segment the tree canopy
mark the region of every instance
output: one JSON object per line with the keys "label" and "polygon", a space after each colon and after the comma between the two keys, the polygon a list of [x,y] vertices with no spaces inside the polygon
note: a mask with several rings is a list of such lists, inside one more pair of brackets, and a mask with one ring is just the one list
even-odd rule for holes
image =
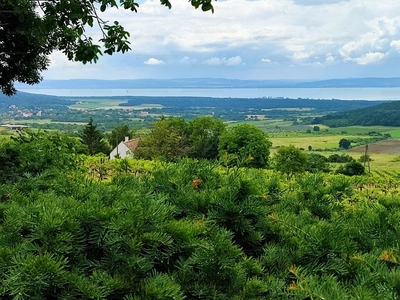
{"label": "tree canopy", "polygon": [[[138,12],[139,4],[132,0],[46,0],[42,1],[22,0],[1,0],[0,7],[0,86],[3,93],[7,95],[15,94],[14,82],[18,81],[29,84],[36,84],[42,80],[40,73],[48,67],[50,62],[48,56],[53,50],[58,50],[64,53],[69,60],[79,61],[85,64],[89,62],[96,62],[103,53],[111,55],[116,52],[126,52],[131,50],[129,39],[130,35],[118,21],[109,22],[102,19],[102,13],[111,8],[118,8],[120,5],[123,9]],[[200,7],[204,11],[214,10],[211,0],[190,0],[191,5],[196,9]],[[89,35],[87,28],[98,26],[102,33],[102,38],[97,42]],[[169,0],[160,0],[161,4],[169,8],[172,6]]]}
{"label": "tree canopy", "polygon": [[83,129],[83,130],[80,135],[81,140],[83,144],[87,146],[88,151],[89,155],[94,155],[100,153],[108,154],[110,150],[104,139],[104,134],[98,129],[97,128],[97,124],[93,124],[93,120],[91,117],[88,123]]}
{"label": "tree canopy", "polygon": [[252,125],[246,124],[240,124],[229,129],[221,134],[219,145],[219,155],[221,159],[227,159],[229,164],[249,167],[262,168],[267,166],[270,152],[270,148],[272,144],[268,139],[266,134],[260,129]]}
{"label": "tree canopy", "polygon": [[297,148],[292,145],[288,146],[281,146],[274,155],[275,169],[284,173],[291,175],[298,173],[302,173],[306,170],[308,162],[308,155],[298,148]]}

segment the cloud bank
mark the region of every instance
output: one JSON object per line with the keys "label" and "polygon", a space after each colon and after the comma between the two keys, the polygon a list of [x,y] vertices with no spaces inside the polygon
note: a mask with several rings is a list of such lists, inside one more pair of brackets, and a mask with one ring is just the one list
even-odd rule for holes
{"label": "cloud bank", "polygon": [[[70,63],[61,55],[56,53],[52,55],[52,65],[49,71],[45,73],[46,78],[56,78],[62,76],[93,78],[132,78],[151,77],[160,78],[183,77],[207,77],[211,76],[243,79],[316,78],[383,76],[396,76],[400,60],[400,1],[388,0],[374,1],[370,0],[326,1],[272,0],[265,1],[235,0],[219,1],[214,3],[215,13],[196,11],[187,1],[174,1],[171,11],[155,1],[143,1],[137,14],[121,9],[111,9],[104,19],[120,21],[131,34],[131,52],[124,55],[104,56],[96,70],[74,63]],[[163,70],[155,71],[157,65],[164,65]],[[99,31],[94,38],[101,38]]]}

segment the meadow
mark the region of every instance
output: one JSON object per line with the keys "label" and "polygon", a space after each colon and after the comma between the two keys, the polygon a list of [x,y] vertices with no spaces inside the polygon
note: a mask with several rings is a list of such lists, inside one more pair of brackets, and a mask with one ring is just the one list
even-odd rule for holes
{"label": "meadow", "polygon": [[164,107],[159,104],[147,104],[145,103],[140,105],[128,106],[120,106],[121,104],[125,104],[128,102],[125,100],[111,99],[83,98],[74,98],[75,104],[68,106],[72,109],[83,110],[95,110],[102,109],[106,110],[113,109],[122,109],[126,110],[130,109],[135,110],[141,110],[148,109],[157,108],[159,109]]}

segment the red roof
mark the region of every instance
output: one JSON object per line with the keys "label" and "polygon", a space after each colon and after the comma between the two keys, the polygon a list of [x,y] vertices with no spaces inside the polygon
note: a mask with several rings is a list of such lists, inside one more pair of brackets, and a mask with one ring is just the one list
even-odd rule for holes
{"label": "red roof", "polygon": [[136,148],[138,144],[139,140],[140,139],[133,139],[131,140],[125,141],[124,144],[132,151],[134,151]]}

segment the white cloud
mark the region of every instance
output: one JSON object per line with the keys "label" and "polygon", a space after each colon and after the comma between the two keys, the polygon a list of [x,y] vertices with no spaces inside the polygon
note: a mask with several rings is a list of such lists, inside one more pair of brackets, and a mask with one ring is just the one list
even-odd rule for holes
{"label": "white cloud", "polygon": [[227,67],[239,65],[242,61],[241,57],[239,56],[234,56],[236,57],[226,58],[221,58],[215,57],[208,59],[203,62],[204,65],[217,66],[229,66]]}
{"label": "white cloud", "polygon": [[218,66],[222,64],[221,59],[217,57],[212,57],[214,58],[211,58],[203,62],[203,64],[213,66]]}
{"label": "white cloud", "polygon": [[151,65],[160,65],[165,63],[161,60],[159,60],[155,58],[152,58],[148,59],[148,60],[144,62],[144,64]]}
{"label": "white cloud", "polygon": [[183,57],[180,61],[179,60],[180,64],[189,65],[195,64],[197,61],[196,59],[190,58],[187,56]]}
{"label": "white cloud", "polygon": [[[117,20],[132,34],[130,39],[132,52],[137,58],[136,65],[128,61],[126,68],[137,68],[137,64],[155,65],[166,64],[175,70],[163,70],[163,76],[171,76],[181,69],[187,70],[180,76],[209,76],[208,68],[187,68],[187,65],[230,66],[240,65],[241,74],[256,74],[260,79],[271,74],[260,62],[272,63],[276,74],[283,74],[290,63],[296,68],[321,65],[327,66],[325,76],[336,77],[335,72],[341,76],[347,72],[339,71],[338,65],[354,68],[377,61],[386,62],[389,56],[392,61],[400,61],[400,0],[383,0],[379,2],[368,0],[349,0],[345,1],[333,0],[320,1],[316,0],[228,0],[214,2],[215,14],[196,10],[186,1],[173,1],[171,10],[160,5],[159,0],[148,0],[141,3],[137,14],[121,9],[111,9],[102,18],[111,21]],[[71,66],[57,56],[52,56],[54,73],[64,71],[61,66]],[[110,64],[95,71],[104,73],[104,77],[108,76],[108,70],[113,64],[105,56],[99,59],[100,64],[104,61]],[[218,76],[232,76],[233,72],[222,69]],[[303,70],[297,74],[313,75]],[[257,64],[251,62],[258,62],[259,70],[252,70]],[[94,39],[101,38],[98,31]],[[361,72],[361,76],[371,76]],[[158,71],[158,68],[146,68]]]}
{"label": "white cloud", "polygon": [[385,54],[378,52],[370,52],[354,60],[358,63],[356,64],[365,65],[378,62],[382,60],[385,56]]}
{"label": "white cloud", "polygon": [[239,65],[242,61],[241,57],[239,56],[234,56],[236,57],[232,57],[226,60],[224,59],[223,63],[227,66],[232,66]]}
{"label": "white cloud", "polygon": [[335,61],[335,57],[330,53],[329,52],[326,56],[326,62],[334,62]]}
{"label": "white cloud", "polygon": [[394,40],[396,41],[392,41],[390,44],[390,47],[394,48],[396,50],[400,53],[400,40]]}

